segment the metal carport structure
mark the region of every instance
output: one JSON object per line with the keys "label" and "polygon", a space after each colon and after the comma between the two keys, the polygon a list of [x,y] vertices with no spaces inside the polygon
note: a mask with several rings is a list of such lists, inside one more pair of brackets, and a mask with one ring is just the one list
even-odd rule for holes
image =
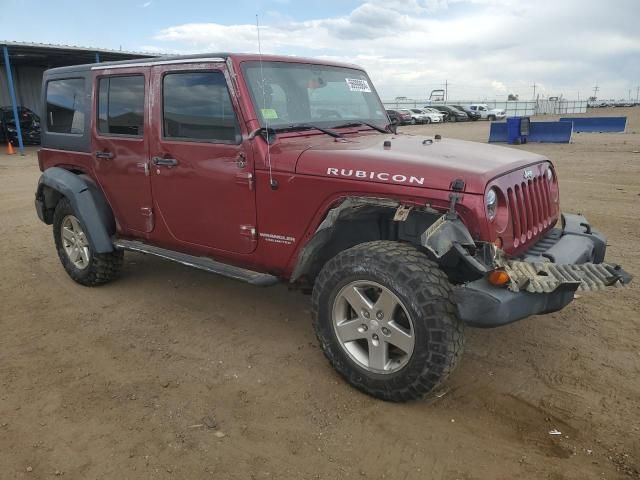
{"label": "metal carport structure", "polygon": [[28,107],[42,117],[41,92],[41,86],[43,73],[46,69],[63,66],[111,61],[153,57],[156,54],[75,46],[17,42],[0,40],[0,48],[3,52],[0,56],[0,107],[10,103],[15,121],[20,153],[24,155],[24,147],[22,134],[18,117],[18,106]]}

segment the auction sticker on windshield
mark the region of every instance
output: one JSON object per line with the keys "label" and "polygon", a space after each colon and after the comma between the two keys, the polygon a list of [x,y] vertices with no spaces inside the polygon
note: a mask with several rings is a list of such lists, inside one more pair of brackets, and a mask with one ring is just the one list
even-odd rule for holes
{"label": "auction sticker on windshield", "polygon": [[367,81],[363,79],[357,79],[345,78],[350,91],[363,92],[371,93],[371,89]]}
{"label": "auction sticker on windshield", "polygon": [[278,119],[278,117],[277,113],[275,109],[272,109],[262,108],[261,111],[263,119],[268,120],[274,119]]}

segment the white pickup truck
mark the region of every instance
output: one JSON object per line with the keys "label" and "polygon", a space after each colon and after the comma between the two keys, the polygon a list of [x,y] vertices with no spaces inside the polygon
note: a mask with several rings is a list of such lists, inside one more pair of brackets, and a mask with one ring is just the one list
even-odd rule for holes
{"label": "white pickup truck", "polygon": [[491,109],[485,104],[473,104],[469,106],[469,109],[475,112],[480,113],[482,119],[487,119],[491,121],[504,119],[506,116],[505,110],[501,109]]}

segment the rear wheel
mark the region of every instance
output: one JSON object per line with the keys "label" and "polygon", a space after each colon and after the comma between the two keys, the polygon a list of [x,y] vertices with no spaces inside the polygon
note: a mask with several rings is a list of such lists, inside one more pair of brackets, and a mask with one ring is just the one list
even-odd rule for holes
{"label": "rear wheel", "polygon": [[124,252],[116,250],[108,253],[96,253],[91,246],[87,238],[85,228],[67,198],[62,198],[58,203],[54,212],[53,225],[54,239],[59,258],[68,275],[76,282],[86,286],[96,286],[107,282],[117,277],[120,271],[123,261]]}
{"label": "rear wheel", "polygon": [[339,254],[327,263],[318,277],[313,291],[312,304],[315,330],[324,353],[336,370],[352,385],[364,392],[384,400],[403,401],[421,398],[442,383],[455,367],[463,348],[463,324],[457,317],[451,294],[451,287],[445,274],[422,253],[412,246],[390,241],[377,241],[358,245]]}

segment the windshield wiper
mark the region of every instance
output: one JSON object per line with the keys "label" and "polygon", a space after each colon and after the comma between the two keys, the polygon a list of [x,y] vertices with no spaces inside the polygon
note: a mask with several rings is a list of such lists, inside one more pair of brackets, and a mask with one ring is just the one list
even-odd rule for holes
{"label": "windshield wiper", "polygon": [[387,128],[383,128],[371,123],[358,121],[359,122],[353,122],[340,125],[333,127],[334,128],[341,128],[356,127],[362,125],[367,126],[382,133],[391,133]]}
{"label": "windshield wiper", "polygon": [[281,127],[274,129],[277,131],[291,131],[312,130],[314,129],[329,135],[334,138],[345,138],[342,134],[315,125],[307,124],[299,124],[297,125],[290,125],[285,127]]}

